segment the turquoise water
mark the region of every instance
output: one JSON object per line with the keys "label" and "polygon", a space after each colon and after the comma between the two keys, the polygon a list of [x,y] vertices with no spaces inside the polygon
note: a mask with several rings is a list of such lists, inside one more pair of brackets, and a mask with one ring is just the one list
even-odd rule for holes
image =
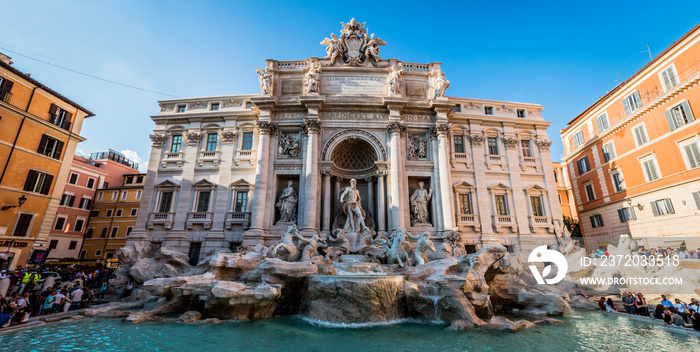
{"label": "turquoise water", "polygon": [[478,330],[458,331],[445,331],[445,325],[422,323],[407,323],[366,328],[331,328],[310,324],[297,317],[215,324],[190,325],[173,323],[150,323],[132,324],[122,323],[120,319],[91,319],[46,325],[21,331],[0,335],[0,350],[7,351],[204,351],[359,351],[363,352],[380,351],[576,351],[700,351],[700,338],[666,331],[651,324],[594,312],[580,312],[580,316],[564,318],[569,325],[541,326],[517,333]]}

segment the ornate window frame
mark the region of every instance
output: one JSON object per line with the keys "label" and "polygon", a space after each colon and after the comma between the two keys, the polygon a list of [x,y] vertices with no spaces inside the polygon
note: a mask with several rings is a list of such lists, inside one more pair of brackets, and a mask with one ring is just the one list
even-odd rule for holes
{"label": "ornate window frame", "polygon": [[[490,200],[492,208],[492,219],[494,231],[500,233],[503,227],[509,227],[513,233],[517,233],[518,229],[516,218],[512,213],[514,208],[513,199],[513,193],[511,188],[502,183],[498,183],[488,187],[490,195]],[[508,215],[501,215],[497,214],[496,195],[505,195],[506,204],[508,212]]]}
{"label": "ornate window frame", "polygon": [[[463,164],[468,169],[472,169],[472,162],[470,145],[469,140],[469,130],[467,129],[457,127],[453,127],[451,132],[452,136],[450,139],[450,147],[451,155],[450,161],[452,168],[456,168],[459,165]],[[464,149],[464,153],[459,153],[455,151],[455,137],[459,137],[457,136],[462,137],[462,141]]]}
{"label": "ornate window frame", "polygon": [[[523,190],[525,194],[527,201],[529,225],[531,232],[535,232],[540,228],[544,228],[550,233],[554,233],[554,226],[552,221],[552,217],[547,214],[552,214],[551,207],[548,207],[547,196],[548,192],[545,188],[537,184],[533,184]],[[542,216],[535,216],[533,207],[531,197],[539,197],[541,203],[543,214]]]}
{"label": "ornate window frame", "polygon": [[[205,230],[210,230],[213,222],[213,207],[216,203],[215,201],[217,184],[211,182],[205,178],[192,185],[192,201],[190,205],[190,210],[188,213],[186,223],[188,230],[192,230],[195,225],[202,225]],[[200,194],[205,191],[210,192],[206,211],[202,212],[197,210]]]}
{"label": "ornate window frame", "polygon": [[[254,166],[256,161],[257,152],[256,146],[259,135],[256,130],[255,124],[247,122],[241,125],[236,128],[236,134],[238,138],[236,138],[234,161],[235,166],[239,166],[242,161],[248,161],[250,164],[250,166]],[[243,139],[244,133],[252,133],[251,150],[242,150],[243,143]]]}
{"label": "ornate window frame", "polygon": [[[453,185],[453,189],[455,202],[455,208],[457,211],[455,214],[457,226],[472,226],[475,231],[480,231],[481,226],[479,218],[478,208],[475,203],[476,193],[476,187],[465,181]],[[461,212],[460,199],[461,195],[469,195],[471,214],[464,214]]]}
{"label": "ornate window frame", "polygon": [[[164,141],[162,149],[161,168],[167,168],[171,164],[175,164],[179,168],[183,166],[184,162],[184,153],[186,142],[186,136],[187,130],[181,126],[176,126],[169,128],[165,134],[163,141]],[[174,136],[180,135],[182,139],[181,144],[180,151],[176,152],[171,151]]]}
{"label": "ornate window frame", "polygon": [[[248,229],[250,225],[250,216],[251,214],[250,209],[254,186],[254,185],[241,178],[238,180],[231,183],[229,187],[230,199],[228,210],[226,215],[225,226],[227,230],[231,230],[232,226],[237,224],[242,225],[244,230]],[[244,212],[236,212],[235,209],[237,196],[239,192],[248,192],[248,197],[246,211]]]}
{"label": "ornate window frame", "polygon": [[[167,230],[171,230],[174,220],[174,208],[176,207],[180,185],[170,180],[164,180],[155,186],[156,191],[155,193],[151,211],[147,224],[148,230],[153,230],[156,225],[162,225]],[[158,212],[162,195],[165,192],[172,192],[173,194],[169,211],[167,212]]]}
{"label": "ornate window frame", "polygon": [[[221,159],[222,135],[222,127],[215,124],[211,124],[204,126],[201,130],[202,138],[203,142],[202,142],[198,152],[197,167],[203,167],[209,163],[215,167],[219,166]],[[207,149],[209,141],[209,135],[214,134],[216,135],[216,148],[212,151],[208,151]]]}
{"label": "ornate window frame", "polygon": [[[501,171],[505,171],[507,167],[505,145],[501,139],[503,135],[501,131],[494,128],[488,128],[483,131],[484,141],[483,140],[484,145],[485,163],[487,170],[491,170],[493,165],[497,165],[501,167]],[[499,154],[489,154],[489,138],[495,138]]]}

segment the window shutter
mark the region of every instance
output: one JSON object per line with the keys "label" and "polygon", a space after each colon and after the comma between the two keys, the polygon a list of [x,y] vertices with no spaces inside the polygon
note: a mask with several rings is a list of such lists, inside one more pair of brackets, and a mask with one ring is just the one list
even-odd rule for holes
{"label": "window shutter", "polygon": [[86,204],[85,210],[86,209],[90,209],[92,204],[92,200],[91,199],[87,199]]}
{"label": "window shutter", "polygon": [[602,122],[602,118],[600,117],[599,116],[596,120],[598,129],[598,132],[601,133],[604,129]]}
{"label": "window shutter", "polygon": [[671,86],[669,77],[668,70],[663,70],[665,71],[662,71],[663,84],[664,84],[666,90],[668,90],[673,86]]}
{"label": "window shutter", "polygon": [[71,199],[69,206],[69,207],[73,207],[75,202],[76,198],[75,196],[70,196],[70,201]]}
{"label": "window shutter", "polygon": [[628,98],[624,98],[626,99],[623,99],[623,104],[624,110],[626,115],[630,115],[632,111],[632,110],[629,103],[629,99]]}
{"label": "window shutter", "polygon": [[54,159],[58,159],[60,160],[62,152],[64,146],[64,142],[60,141],[57,141],[57,144],[56,149],[53,156]]}
{"label": "window shutter", "polygon": [[39,146],[36,152],[43,155],[45,152],[46,147],[48,140],[48,136],[46,135],[42,135]]}
{"label": "window shutter", "polygon": [[32,191],[32,189],[37,178],[37,172],[33,170],[30,170],[27,177],[25,184],[23,189],[26,191]]}
{"label": "window shutter", "polygon": [[47,174],[44,180],[44,183],[42,189],[40,193],[43,194],[48,195],[52,184],[53,176]]}
{"label": "window shutter", "polygon": [[630,220],[637,220],[636,214],[633,206],[631,206],[627,208],[629,213],[629,216]]}
{"label": "window shutter", "polygon": [[651,202],[652,211],[654,216],[659,216],[659,210],[657,205],[655,201]]}
{"label": "window shutter", "polygon": [[577,163],[577,167],[579,175],[582,175],[583,174],[582,170],[581,163],[582,160],[578,160]]}
{"label": "window shutter", "polygon": [[608,144],[608,152],[610,156],[611,160],[613,158],[616,158],[616,153],[612,143],[611,141],[611,144]]}
{"label": "window shutter", "polygon": [[633,94],[633,95],[635,99],[635,105],[636,105],[635,109],[641,107],[642,105],[642,101],[640,95],[638,91],[635,91]]}
{"label": "window shutter", "polygon": [[665,111],[665,115],[670,131],[671,131],[675,130],[677,127],[675,123],[675,122],[672,111],[671,110],[667,110]]}
{"label": "window shutter", "polygon": [[618,209],[617,211],[620,222],[625,222],[624,213],[624,209]]}
{"label": "window shutter", "polygon": [[692,192],[696,205],[697,208],[700,209],[700,191],[696,192]]}
{"label": "window shutter", "polygon": [[685,113],[686,113],[686,117],[688,121],[689,122],[694,121],[694,116],[691,109],[689,104],[687,100],[685,102],[684,100],[681,104]]}
{"label": "window shutter", "polygon": [[591,225],[591,226],[595,228],[596,227],[596,223],[594,218],[596,217],[592,216],[590,217]]}
{"label": "window shutter", "polygon": [[52,103],[49,111],[50,115],[49,121],[51,122],[49,123],[53,123],[55,122],[56,114],[58,110],[59,109],[57,105],[53,104]]}
{"label": "window shutter", "polygon": [[674,214],[675,212],[670,198],[665,198],[664,201],[668,210],[668,211],[670,214]]}
{"label": "window shutter", "polygon": [[2,83],[0,86],[0,99],[4,99],[4,97],[6,93],[11,91],[12,88],[14,83],[13,82],[6,79],[2,79]]}

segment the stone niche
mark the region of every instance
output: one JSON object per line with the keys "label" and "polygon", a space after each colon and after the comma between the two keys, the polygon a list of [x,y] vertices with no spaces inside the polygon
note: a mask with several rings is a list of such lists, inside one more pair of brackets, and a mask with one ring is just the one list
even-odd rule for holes
{"label": "stone niche", "polygon": [[427,221],[424,223],[416,223],[412,204],[411,199],[416,191],[419,187],[419,183],[422,182],[424,183],[423,188],[427,191],[431,190],[432,184],[430,177],[408,177],[408,191],[409,189],[408,199],[409,203],[407,208],[409,213],[411,227],[431,227],[435,225],[433,220],[434,216],[433,211],[433,202],[436,190],[433,188],[433,193],[431,198],[427,205]]}
{"label": "stone niche", "polygon": [[[299,184],[299,175],[278,175],[277,178],[277,187],[274,200],[274,203],[270,205],[273,206],[275,210],[275,219],[274,224],[279,225],[287,225],[296,224],[298,225],[299,194],[300,189]],[[292,221],[287,222],[281,221],[282,212],[279,206],[280,202],[280,198],[285,190],[288,186],[288,181],[291,181],[297,203],[294,209],[294,215]]]}

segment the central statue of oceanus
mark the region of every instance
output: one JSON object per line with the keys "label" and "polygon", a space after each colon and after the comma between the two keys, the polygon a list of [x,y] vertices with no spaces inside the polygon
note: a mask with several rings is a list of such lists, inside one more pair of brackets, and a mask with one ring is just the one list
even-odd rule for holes
{"label": "central statue of oceanus", "polygon": [[359,190],[356,187],[357,182],[354,178],[350,180],[350,185],[344,189],[340,196],[340,202],[343,206],[343,210],[346,216],[346,221],[342,229],[349,232],[358,233],[363,232],[366,228],[363,215],[364,212],[361,205],[361,199]]}

